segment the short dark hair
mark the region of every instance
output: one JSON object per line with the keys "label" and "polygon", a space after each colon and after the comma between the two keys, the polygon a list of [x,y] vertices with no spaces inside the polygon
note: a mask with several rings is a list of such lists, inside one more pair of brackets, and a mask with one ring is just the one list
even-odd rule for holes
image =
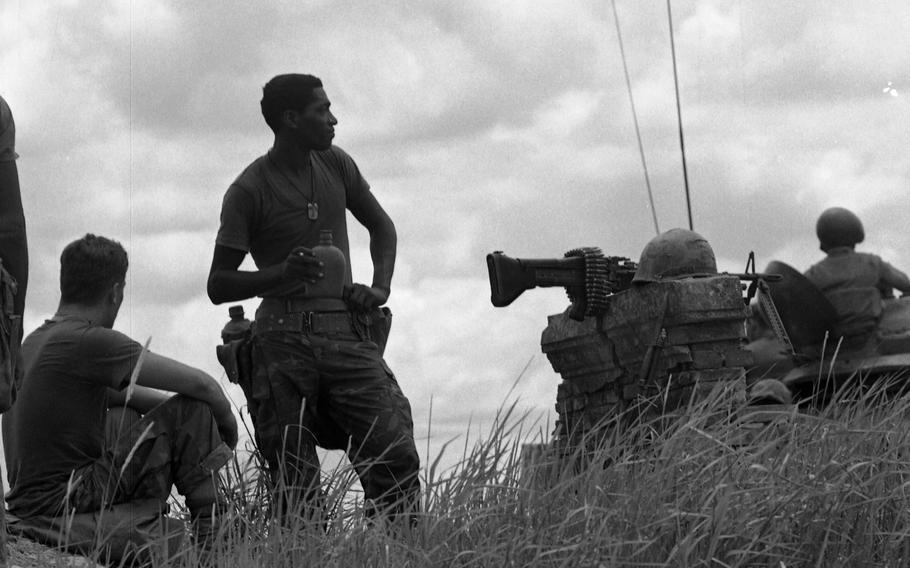
{"label": "short dark hair", "polygon": [[61,262],[60,282],[62,302],[86,305],[94,304],[103,298],[113,283],[124,283],[128,266],[127,252],[119,242],[92,234],[87,234],[83,237],[65,246],[60,258]]}
{"label": "short dark hair", "polygon": [[273,131],[277,133],[280,125],[281,114],[287,110],[302,110],[313,98],[313,90],[323,87],[322,81],[315,76],[304,74],[284,74],[273,77],[263,88],[263,96],[260,103],[261,111],[266,122]]}

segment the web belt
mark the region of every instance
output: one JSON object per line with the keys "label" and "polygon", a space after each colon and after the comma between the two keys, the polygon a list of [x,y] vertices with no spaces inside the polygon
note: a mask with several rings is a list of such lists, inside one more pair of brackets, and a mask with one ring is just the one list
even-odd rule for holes
{"label": "web belt", "polygon": [[345,311],[337,312],[298,312],[292,313],[259,315],[252,326],[254,335],[274,331],[291,331],[306,334],[335,333],[354,333],[354,329],[351,314]]}

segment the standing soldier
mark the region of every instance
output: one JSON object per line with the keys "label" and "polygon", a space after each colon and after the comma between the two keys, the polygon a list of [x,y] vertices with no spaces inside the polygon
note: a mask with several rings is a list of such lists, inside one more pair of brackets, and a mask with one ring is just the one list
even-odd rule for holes
{"label": "standing soldier", "polygon": [[[380,205],[350,156],[332,143],[336,121],[320,79],[307,74],[277,75],[264,86],[260,110],[274,134],[273,147],[242,172],[225,193],[208,286],[209,297],[215,304],[262,296],[253,327],[253,370],[251,387],[245,390],[259,448],[267,461],[271,478],[279,489],[279,507],[283,514],[318,515],[321,508],[320,470],[315,445],[346,448],[363,486],[368,514],[384,511],[393,515],[415,510],[419,491],[419,460],[414,442],[410,405],[383,358],[375,324],[386,320],[380,307],[388,300],[396,253],[396,231],[392,221]],[[373,278],[370,286],[353,283],[346,223],[346,209],[369,231]],[[324,231],[330,231],[345,260],[335,269],[314,252]],[[253,257],[257,271],[238,270],[247,252]],[[326,281],[339,279],[339,287],[327,291]]]}
{"label": "standing soldier", "polygon": [[858,336],[872,331],[877,325],[882,313],[882,298],[893,298],[893,288],[905,293],[910,292],[910,280],[905,274],[874,254],[854,251],[856,245],[864,240],[864,229],[861,221],[852,211],[839,207],[831,207],[821,214],[816,225],[816,232],[820,242],[820,249],[827,253],[827,257],[808,269],[804,275],[828,298],[838,314],[838,334],[844,336]]}

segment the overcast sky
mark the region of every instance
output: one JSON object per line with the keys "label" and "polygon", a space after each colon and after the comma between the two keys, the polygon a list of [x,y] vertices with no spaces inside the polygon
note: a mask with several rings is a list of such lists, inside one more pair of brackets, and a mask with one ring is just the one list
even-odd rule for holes
{"label": "overcast sky", "polygon": [[[398,262],[389,305],[396,316],[386,356],[413,405],[419,448],[435,457],[442,442],[489,425],[497,407],[514,400],[551,430],[558,378],[539,349],[545,319],[568,305],[562,289],[530,290],[508,308],[491,307],[484,255],[497,249],[524,258],[560,257],[569,249],[588,245],[635,259],[655,233],[610,0],[315,1],[0,1],[0,91],[13,109],[32,264],[25,326],[29,332],[54,312],[58,298],[59,254],[65,244],[91,231],[123,242],[131,257],[126,303],[116,329],[224,380],[214,350],[229,306],[213,306],[204,293],[223,192],[246,165],[269,148],[272,137],[258,110],[262,84],[286,71],[321,76],[339,122],[334,141],[352,155],[399,230]],[[829,205],[851,206],[865,222],[868,240],[860,248],[881,254],[900,268],[910,268],[907,195],[910,176],[910,2],[855,0],[675,0],[672,9],[694,228],[711,242],[722,270],[741,272],[753,250],[760,270],[773,258],[803,270],[821,256],[814,234],[814,219]],[[616,5],[660,230],[687,226],[666,3],[662,0],[616,0]],[[355,281],[371,281],[366,233],[357,227],[352,238]]]}

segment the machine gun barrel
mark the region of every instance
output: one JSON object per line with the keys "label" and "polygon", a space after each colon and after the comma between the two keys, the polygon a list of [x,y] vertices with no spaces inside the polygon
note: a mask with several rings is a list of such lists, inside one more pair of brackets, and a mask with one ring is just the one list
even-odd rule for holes
{"label": "machine gun barrel", "polygon": [[537,287],[568,287],[585,286],[585,258],[580,256],[552,259],[521,259],[509,257],[500,251],[487,254],[487,261],[491,291],[491,302],[496,307],[506,307],[525,291]]}

